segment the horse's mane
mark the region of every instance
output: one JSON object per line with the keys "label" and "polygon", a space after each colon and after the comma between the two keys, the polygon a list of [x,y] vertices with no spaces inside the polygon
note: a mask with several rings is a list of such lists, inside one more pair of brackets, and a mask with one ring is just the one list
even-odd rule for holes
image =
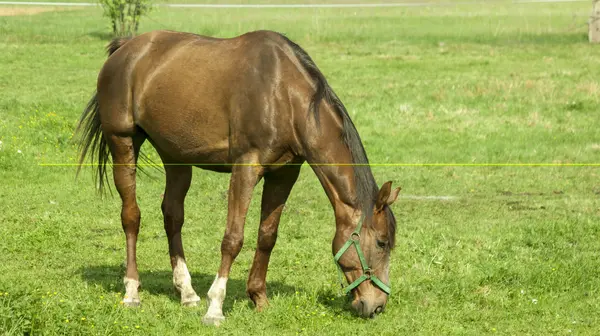
{"label": "horse's mane", "polygon": [[[311,101],[310,108],[316,119],[318,126],[319,122],[319,105],[325,100],[336,111],[343,120],[342,139],[350,151],[352,158],[354,177],[357,193],[356,200],[362,207],[363,212],[367,214],[371,214],[378,191],[378,188],[374,177],[370,168],[368,158],[359,135],[345,107],[328,83],[324,76],[309,55],[298,45],[286,37],[281,35],[293,50],[296,56],[313,80],[316,86],[316,91]],[[393,247],[395,242],[396,221],[390,209],[386,206],[386,213],[389,219],[388,232],[390,246]]]}

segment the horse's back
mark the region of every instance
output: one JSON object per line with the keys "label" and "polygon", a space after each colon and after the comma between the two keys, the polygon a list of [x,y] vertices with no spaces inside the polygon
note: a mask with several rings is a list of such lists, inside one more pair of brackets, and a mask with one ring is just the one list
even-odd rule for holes
{"label": "horse's back", "polygon": [[[156,31],[138,36],[121,47],[107,60],[99,79],[99,89],[104,88],[115,106],[128,106],[128,111],[107,111],[112,120],[124,119],[143,129],[152,140],[157,150],[167,153],[176,161],[217,162],[228,162],[253,147],[258,148],[272,144],[274,136],[293,133],[291,112],[283,105],[290,100],[282,99],[287,93],[282,83],[281,63],[287,58],[281,46],[282,42],[276,33],[265,31],[251,32],[231,39],[221,39],[186,33],[166,31]],[[277,139],[280,144],[290,139]]]}

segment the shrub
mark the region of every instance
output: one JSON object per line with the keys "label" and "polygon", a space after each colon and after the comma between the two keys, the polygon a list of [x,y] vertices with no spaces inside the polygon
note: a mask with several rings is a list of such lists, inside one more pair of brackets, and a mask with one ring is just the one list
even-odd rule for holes
{"label": "shrub", "polygon": [[110,18],[113,35],[118,37],[135,35],[137,33],[141,17],[148,14],[152,8],[151,4],[151,0],[98,0],[104,11],[104,16]]}

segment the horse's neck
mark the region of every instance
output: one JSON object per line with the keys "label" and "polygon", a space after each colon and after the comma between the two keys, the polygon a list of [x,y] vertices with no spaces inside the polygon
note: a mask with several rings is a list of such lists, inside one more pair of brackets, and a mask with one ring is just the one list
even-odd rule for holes
{"label": "horse's neck", "polygon": [[341,222],[354,222],[353,218],[360,215],[362,209],[357,196],[357,190],[351,153],[347,146],[335,132],[329,132],[325,129],[322,129],[321,133],[324,139],[320,141],[319,148],[309,155],[307,161],[317,176],[328,197],[335,212],[336,221]]}
{"label": "horse's neck", "polygon": [[356,188],[354,182],[353,168],[349,165],[338,165],[334,162],[321,162],[310,165],[317,176],[329,199],[336,213],[336,217],[341,216],[349,215],[349,213],[360,209],[356,195]]}
{"label": "horse's neck", "polygon": [[[360,171],[371,175],[369,166],[365,166],[358,168],[354,167],[353,156],[349,147],[342,138],[344,123],[341,116],[326,103],[320,106],[319,121],[320,126],[313,120],[302,119],[306,124],[299,128],[303,130],[301,136],[306,151],[305,157],[320,181],[334,209],[337,223],[345,226],[355,224],[364,210],[368,210],[365,198],[370,198],[370,195],[359,195],[371,191],[366,191],[357,184],[355,169],[368,170],[368,172]],[[362,181],[362,183],[370,183],[370,181]]]}

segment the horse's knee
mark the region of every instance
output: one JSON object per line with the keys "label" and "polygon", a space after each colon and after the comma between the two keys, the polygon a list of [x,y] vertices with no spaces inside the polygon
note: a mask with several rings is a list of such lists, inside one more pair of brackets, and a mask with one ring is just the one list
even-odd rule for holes
{"label": "horse's knee", "polygon": [[180,208],[176,207],[165,202],[162,202],[161,209],[163,214],[164,220],[164,229],[168,236],[175,234],[181,231],[181,228],[183,224],[184,219],[183,212]]}
{"label": "horse's knee", "polygon": [[272,229],[266,229],[260,228],[259,233],[257,245],[258,249],[262,251],[267,253],[271,252],[275,245],[277,238],[277,231]]}
{"label": "horse's knee", "polygon": [[123,205],[121,214],[122,224],[124,231],[128,232],[132,231],[136,233],[139,231],[139,225],[141,217],[141,213],[139,208],[136,204],[128,206]]}
{"label": "horse's knee", "polygon": [[243,245],[243,234],[237,233],[226,233],[222,241],[221,250],[222,254],[228,254],[234,257],[236,257],[240,251]]}

